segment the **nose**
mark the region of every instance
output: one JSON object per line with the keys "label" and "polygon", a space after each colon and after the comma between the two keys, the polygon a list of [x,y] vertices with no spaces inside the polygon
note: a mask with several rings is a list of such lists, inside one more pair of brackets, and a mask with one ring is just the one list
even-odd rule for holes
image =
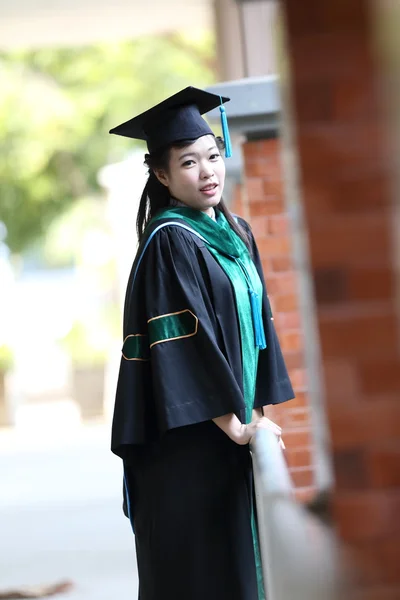
{"label": "nose", "polygon": [[213,176],[213,172],[214,174],[212,167],[208,161],[202,164],[200,175],[201,179],[207,179]]}

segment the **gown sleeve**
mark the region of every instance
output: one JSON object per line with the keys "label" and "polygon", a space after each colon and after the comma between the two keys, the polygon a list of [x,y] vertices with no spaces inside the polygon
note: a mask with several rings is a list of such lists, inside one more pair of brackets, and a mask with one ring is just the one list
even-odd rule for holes
{"label": "gown sleeve", "polygon": [[242,219],[238,219],[239,222],[246,231],[249,237],[253,261],[256,267],[263,286],[263,299],[262,306],[263,320],[267,344],[267,348],[259,353],[259,357],[255,398],[254,407],[260,407],[271,404],[278,404],[293,399],[295,395],[290,380],[274,325],[268,295],[267,289],[258,248],[250,227],[248,223]]}
{"label": "gown sleeve", "polygon": [[243,394],[219,345],[210,287],[205,270],[202,266],[202,257],[192,235],[178,228],[168,227],[158,232],[148,250],[145,289],[153,391],[159,427],[164,430],[205,421],[232,412],[238,412],[244,407]]}
{"label": "gown sleeve", "polygon": [[135,444],[142,444],[151,439],[155,439],[168,430],[209,420],[232,412],[238,414],[244,409],[243,390],[218,342],[220,334],[214,312],[211,287],[200,248],[191,234],[177,227],[166,227],[157,232],[146,250],[135,285],[135,301],[128,301],[129,313],[136,313],[135,304],[142,304],[140,318],[128,316],[121,362],[114,413],[112,450],[124,459],[127,446]]}

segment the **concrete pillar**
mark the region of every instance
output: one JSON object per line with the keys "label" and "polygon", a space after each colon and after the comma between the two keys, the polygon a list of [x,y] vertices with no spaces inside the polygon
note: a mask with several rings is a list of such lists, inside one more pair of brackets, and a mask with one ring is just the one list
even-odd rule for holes
{"label": "concrete pillar", "polygon": [[245,73],[247,77],[255,77],[265,75],[271,75],[277,72],[275,49],[275,44],[277,32],[277,3],[273,0],[246,0],[239,2],[240,16],[242,24],[242,33],[244,41],[244,61]]}
{"label": "concrete pillar", "polygon": [[244,77],[256,77],[276,73],[275,40],[277,32],[277,3],[273,0],[248,0],[244,2],[237,0],[215,0],[214,9],[217,45],[218,69],[218,78],[223,81],[228,81],[240,79]]}
{"label": "concrete pillar", "polygon": [[214,0],[214,15],[216,32],[218,71],[218,79],[224,81],[240,79],[245,76],[244,53],[242,29],[241,25],[239,7],[235,0]]}

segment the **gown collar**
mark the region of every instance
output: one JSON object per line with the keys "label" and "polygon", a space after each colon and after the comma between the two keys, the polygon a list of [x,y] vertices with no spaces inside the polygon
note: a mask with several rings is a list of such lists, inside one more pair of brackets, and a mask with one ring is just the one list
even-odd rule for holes
{"label": "gown collar", "polygon": [[185,220],[192,228],[203,236],[214,249],[223,254],[236,258],[243,256],[247,251],[246,245],[232,229],[225,217],[220,211],[216,211],[216,220],[213,219],[205,213],[189,207],[176,206],[164,209],[155,216],[156,220],[168,218],[179,218]]}

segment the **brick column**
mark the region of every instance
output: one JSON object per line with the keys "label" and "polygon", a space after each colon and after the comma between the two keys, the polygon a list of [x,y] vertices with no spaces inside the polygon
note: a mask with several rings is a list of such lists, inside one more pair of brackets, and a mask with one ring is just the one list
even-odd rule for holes
{"label": "brick column", "polygon": [[291,257],[292,248],[289,233],[289,223],[285,208],[280,151],[280,142],[277,138],[245,142],[243,146],[244,168],[244,184],[237,191],[232,209],[250,222],[257,242],[261,257],[276,328],[296,395],[295,399],[278,407],[268,409],[269,416],[284,428],[284,440],[287,447],[286,454],[293,481],[296,487],[298,498],[302,500],[309,499],[313,492],[313,480],[310,413],[308,401],[304,353],[304,341],[301,328],[297,283],[297,277]]}
{"label": "brick column", "polygon": [[285,10],[304,208],[309,237],[310,254],[317,304],[317,311],[336,484],[333,503],[334,514],[341,539],[350,548],[356,575],[358,600],[394,600],[400,597],[400,331],[398,300],[394,284],[398,260],[396,255],[393,223],[395,214],[391,193],[392,179],[383,111],[381,106],[379,73],[372,54],[373,42],[370,26],[369,0],[282,0]]}

